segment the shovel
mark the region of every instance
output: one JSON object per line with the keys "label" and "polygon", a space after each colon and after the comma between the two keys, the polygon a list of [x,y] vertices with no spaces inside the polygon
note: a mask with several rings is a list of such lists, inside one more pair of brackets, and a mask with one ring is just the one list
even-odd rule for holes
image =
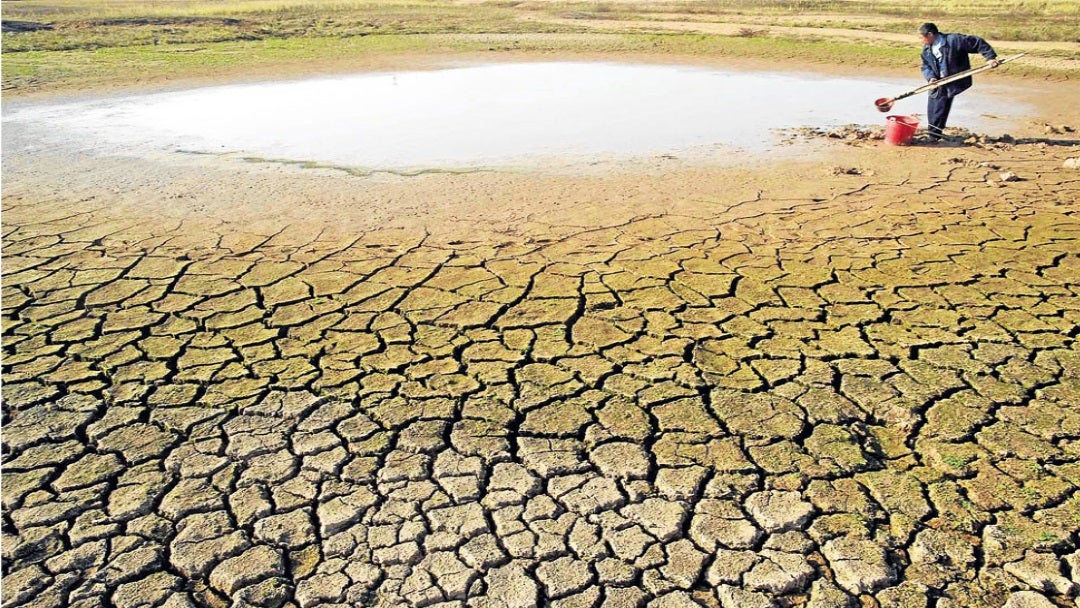
{"label": "shovel", "polygon": [[[894,103],[899,100],[914,95],[930,91],[938,88],[942,86],[967,77],[977,73],[991,69],[996,66],[984,65],[979,67],[960,72],[927,84],[892,98],[880,98],[875,101],[876,108],[882,112],[887,112],[892,109]],[[998,65],[1000,65],[1024,56],[1025,52],[1002,59],[998,60]]]}

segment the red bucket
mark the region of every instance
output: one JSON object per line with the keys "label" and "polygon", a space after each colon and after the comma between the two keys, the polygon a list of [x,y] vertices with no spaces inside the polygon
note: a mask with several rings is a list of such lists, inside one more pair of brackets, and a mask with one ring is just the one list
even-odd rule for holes
{"label": "red bucket", "polygon": [[914,135],[919,124],[919,118],[913,115],[909,116],[891,115],[887,117],[887,122],[885,132],[885,143],[891,145],[908,145]]}

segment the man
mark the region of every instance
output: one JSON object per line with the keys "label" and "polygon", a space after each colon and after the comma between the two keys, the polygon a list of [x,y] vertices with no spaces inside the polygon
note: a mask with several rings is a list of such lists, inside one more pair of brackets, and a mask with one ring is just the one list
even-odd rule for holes
{"label": "man", "polygon": [[[922,53],[922,73],[930,83],[971,68],[969,54],[980,53],[993,68],[999,64],[995,50],[981,37],[951,33],[940,33],[934,23],[925,23],[918,30],[924,46]],[[936,141],[941,139],[952,106],[953,98],[972,86],[972,80],[970,76],[942,86],[930,92],[927,111],[928,129],[930,137]]]}

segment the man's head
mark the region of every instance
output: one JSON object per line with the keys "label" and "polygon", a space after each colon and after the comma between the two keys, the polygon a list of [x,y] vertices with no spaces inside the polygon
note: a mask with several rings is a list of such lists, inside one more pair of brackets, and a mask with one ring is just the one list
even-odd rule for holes
{"label": "man's head", "polygon": [[937,26],[933,23],[924,23],[918,30],[920,37],[924,45],[932,44],[939,32]]}

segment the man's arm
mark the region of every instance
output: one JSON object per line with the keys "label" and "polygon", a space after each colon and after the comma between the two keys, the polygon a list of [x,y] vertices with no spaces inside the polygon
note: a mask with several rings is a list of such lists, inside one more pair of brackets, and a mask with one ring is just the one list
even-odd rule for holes
{"label": "man's arm", "polygon": [[959,49],[967,53],[978,53],[989,62],[996,62],[997,55],[995,50],[981,37],[970,35],[960,35],[960,40]]}
{"label": "man's arm", "polygon": [[924,51],[922,54],[922,65],[921,70],[928,82],[931,82],[937,79],[937,71],[927,58],[928,53]]}

